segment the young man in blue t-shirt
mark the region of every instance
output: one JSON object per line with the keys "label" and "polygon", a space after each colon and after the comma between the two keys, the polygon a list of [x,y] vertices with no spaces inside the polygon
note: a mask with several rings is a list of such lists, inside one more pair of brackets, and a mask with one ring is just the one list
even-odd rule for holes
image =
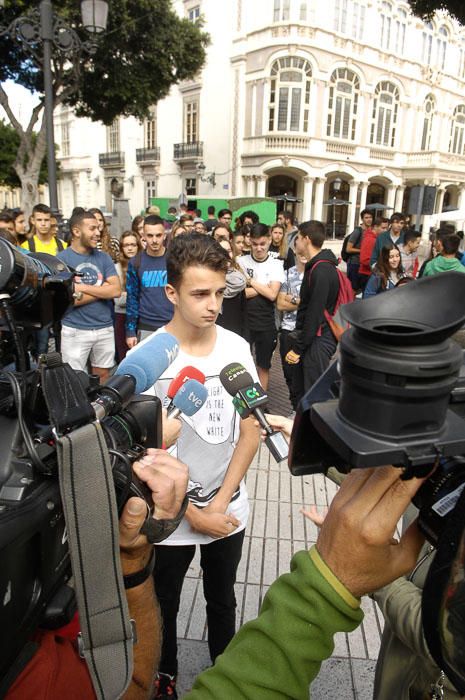
{"label": "young man in blue t-shirt", "polygon": [[126,284],[127,297],[126,308],[126,342],[130,349],[140,341],[170,321],[173,315],[173,306],[165,294],[166,281],[166,250],[165,245],[166,233],[162,219],[155,215],[145,217],[142,237],[146,244],[146,250],[137,254],[128,264]]}
{"label": "young man in blue t-shirt", "polygon": [[70,217],[70,228],[72,239],[69,248],[58,253],[58,257],[81,274],[75,279],[74,306],[68,310],[62,321],[61,350],[63,361],[68,362],[73,369],[86,371],[89,357],[93,374],[97,374],[102,382],[109,378],[109,369],[114,365],[115,350],[114,333],[111,309],[109,300],[121,296],[121,287],[118,275],[110,256],[97,248],[99,232],[97,219],[91,213],[83,212]]}

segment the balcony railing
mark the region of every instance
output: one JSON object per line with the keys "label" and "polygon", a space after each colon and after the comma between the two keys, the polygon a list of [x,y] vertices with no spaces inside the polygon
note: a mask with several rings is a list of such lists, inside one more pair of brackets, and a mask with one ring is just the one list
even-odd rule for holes
{"label": "balcony railing", "polygon": [[326,144],[326,152],[340,154],[348,156],[352,156],[355,154],[356,146],[351,144],[344,143],[331,141],[327,141]]}
{"label": "balcony railing", "polygon": [[395,156],[395,152],[382,149],[383,148],[370,148],[370,159],[377,161],[380,160],[384,160],[389,161],[394,160]]}
{"label": "balcony railing", "polygon": [[190,160],[203,157],[203,142],[198,141],[196,142],[186,142],[174,144],[173,153],[173,160]]}
{"label": "balcony railing", "polygon": [[283,149],[290,150],[294,149],[301,150],[305,150],[308,148],[310,140],[308,136],[284,135],[267,135],[265,138],[265,145],[267,149],[277,149],[281,150]]}
{"label": "balcony railing", "polygon": [[104,168],[106,167],[111,168],[120,168],[124,167],[125,159],[124,152],[117,151],[115,152],[107,152],[99,154],[99,165]]}
{"label": "balcony railing", "polygon": [[148,164],[158,162],[160,161],[160,147],[154,147],[152,148],[140,148],[136,149],[136,162],[139,164]]}

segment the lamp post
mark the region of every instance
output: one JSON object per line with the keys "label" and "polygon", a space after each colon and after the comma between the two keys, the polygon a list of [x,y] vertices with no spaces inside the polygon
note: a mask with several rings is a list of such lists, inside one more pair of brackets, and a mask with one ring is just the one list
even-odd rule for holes
{"label": "lamp post", "polygon": [[342,184],[341,178],[337,177],[333,182],[333,200],[334,200],[332,208],[333,212],[333,220],[332,237],[335,241],[336,223],[336,215],[335,217],[337,195],[340,191]]}
{"label": "lamp post", "polygon": [[[53,115],[55,97],[53,87],[52,60],[54,51],[71,61],[74,79],[78,78],[81,66],[81,58],[83,54],[89,56],[95,53],[97,47],[96,36],[106,29],[108,13],[108,4],[103,0],[82,0],[81,5],[82,26],[94,37],[86,41],[82,41],[75,30],[54,13],[51,0],[41,0],[39,7],[26,14],[15,19],[7,26],[0,25],[0,37],[5,36],[20,43],[23,49],[32,56],[37,65],[42,67],[44,82],[44,116],[46,131],[48,176],[50,206],[54,214],[59,214],[58,204]],[[0,0],[0,7],[4,7],[6,0]]]}
{"label": "lamp post", "polygon": [[201,162],[197,164],[197,173],[201,181],[210,183],[214,188],[216,184],[216,175],[214,171],[205,176],[206,168],[205,163]]}

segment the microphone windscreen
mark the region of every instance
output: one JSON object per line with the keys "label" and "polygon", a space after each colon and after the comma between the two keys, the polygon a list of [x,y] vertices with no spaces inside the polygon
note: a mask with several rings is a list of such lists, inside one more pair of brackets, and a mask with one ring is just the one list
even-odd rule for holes
{"label": "microphone windscreen", "polygon": [[235,396],[239,390],[254,384],[254,381],[252,377],[242,364],[238,363],[230,363],[221,370],[219,377],[222,384],[225,389],[230,395]]}
{"label": "microphone windscreen", "polygon": [[189,379],[195,379],[202,384],[206,383],[205,382],[205,375],[201,371],[196,368],[192,366],[186,366],[174,377],[170,384],[168,388],[167,393],[168,398],[173,399],[176,394],[182,385]]}
{"label": "microphone windscreen", "polygon": [[173,398],[173,406],[181,411],[185,416],[193,416],[204,404],[208,396],[208,392],[205,386],[195,379],[188,379],[181,387]]}
{"label": "microphone windscreen", "polygon": [[116,369],[116,374],[121,375],[127,374],[133,377],[136,382],[135,393],[141,393],[148,390],[160,377],[168,367],[176,358],[179,352],[179,345],[177,339],[172,335],[168,333],[159,333],[152,336],[145,342],[140,347],[136,346],[134,350],[128,354]]}

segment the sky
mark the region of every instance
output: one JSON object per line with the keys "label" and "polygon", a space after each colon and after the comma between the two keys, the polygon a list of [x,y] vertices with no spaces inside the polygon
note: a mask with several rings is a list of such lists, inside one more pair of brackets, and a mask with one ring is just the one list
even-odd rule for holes
{"label": "sky", "polygon": [[[11,81],[6,81],[2,85],[8,95],[10,106],[16,117],[23,127],[26,127],[29,121],[33,107],[38,103],[38,97],[34,95],[21,86]],[[0,118],[4,119],[8,122],[6,115],[2,107],[0,107]]]}

